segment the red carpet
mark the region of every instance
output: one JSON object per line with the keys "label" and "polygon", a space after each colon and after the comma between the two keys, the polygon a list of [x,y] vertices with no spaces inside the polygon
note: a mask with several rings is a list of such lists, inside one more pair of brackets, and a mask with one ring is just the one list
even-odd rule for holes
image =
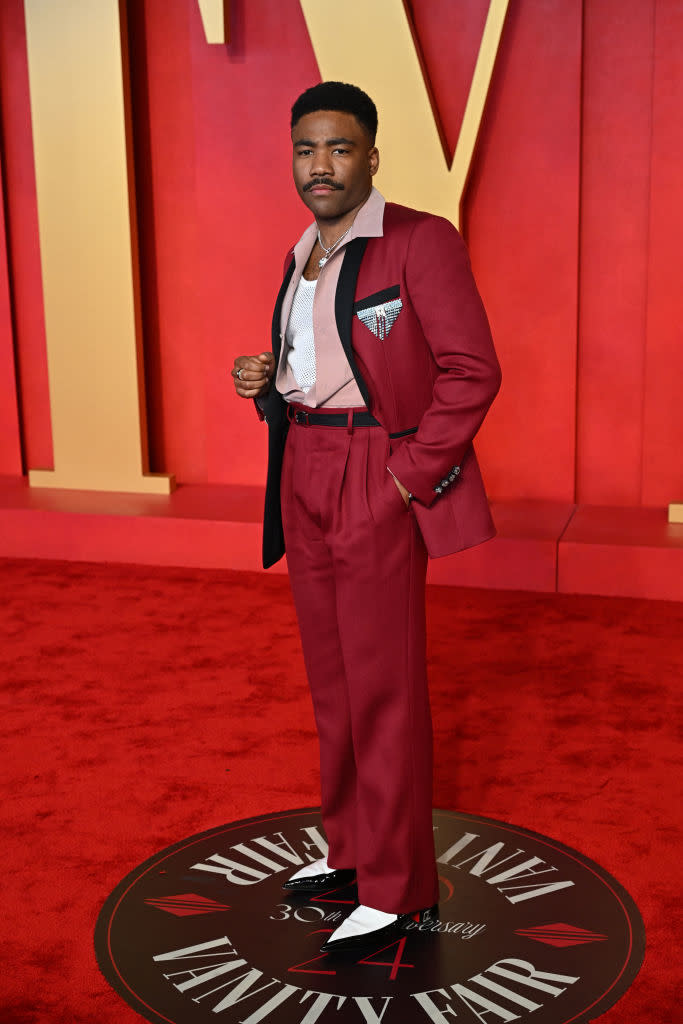
{"label": "red carpet", "polygon": [[[129,870],[155,851],[198,831],[251,815],[317,803],[317,749],[287,579],[255,574],[4,560],[1,569],[4,878],[1,1003],[2,1024],[67,1023],[130,1024],[141,1019],[109,989],[96,967],[92,945],[94,922],[104,898]],[[683,604],[637,600],[441,588],[430,589],[430,660],[437,749],[435,804],[513,822],[559,839],[597,861],[620,880],[639,905],[649,935],[645,965],[629,992],[600,1020],[610,1024],[676,1021],[678,878],[681,843],[680,747],[675,746],[683,664]]]}

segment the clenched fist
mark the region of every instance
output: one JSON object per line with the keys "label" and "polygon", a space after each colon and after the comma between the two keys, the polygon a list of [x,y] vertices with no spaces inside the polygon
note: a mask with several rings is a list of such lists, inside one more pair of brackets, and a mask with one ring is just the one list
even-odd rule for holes
{"label": "clenched fist", "polygon": [[236,358],[231,372],[234,382],[236,393],[243,398],[256,398],[266,394],[270,388],[271,380],[275,371],[275,362],[272,353],[264,352],[254,356],[241,356]]}

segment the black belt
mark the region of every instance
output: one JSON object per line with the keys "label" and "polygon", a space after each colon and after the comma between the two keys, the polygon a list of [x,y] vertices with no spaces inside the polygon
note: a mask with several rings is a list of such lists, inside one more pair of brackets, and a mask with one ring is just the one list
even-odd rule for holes
{"label": "black belt", "polygon": [[[331,413],[311,412],[299,406],[289,405],[287,412],[288,419],[295,424],[306,426],[350,427],[370,427],[381,426],[378,420],[366,410],[349,410]],[[415,433],[418,428],[414,427],[406,430],[388,434],[391,439],[395,439]]]}

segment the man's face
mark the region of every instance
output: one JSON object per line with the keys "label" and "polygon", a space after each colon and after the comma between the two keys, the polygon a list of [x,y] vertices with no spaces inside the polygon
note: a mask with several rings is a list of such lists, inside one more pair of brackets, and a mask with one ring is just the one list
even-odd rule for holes
{"label": "man's face", "polygon": [[379,162],[379,155],[366,131],[352,114],[322,110],[303,116],[292,129],[293,155],[293,175],[298,194],[319,222],[340,220],[360,207],[368,197]]}

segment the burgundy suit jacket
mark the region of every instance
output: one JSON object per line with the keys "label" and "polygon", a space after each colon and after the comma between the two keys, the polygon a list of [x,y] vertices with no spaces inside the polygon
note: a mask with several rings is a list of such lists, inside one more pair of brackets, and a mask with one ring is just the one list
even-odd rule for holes
{"label": "burgundy suit jacket", "polygon": [[[342,344],[367,408],[390,434],[405,434],[393,441],[388,467],[415,498],[411,505],[430,556],[438,557],[481,543],[495,533],[472,442],[500,386],[501,376],[486,315],[472,275],[466,248],[456,228],[445,219],[387,202],[384,213],[382,238],[356,238],[346,245],[335,298],[335,315]],[[280,475],[287,430],[286,404],[274,387],[261,403],[269,429],[269,452],[263,539],[263,567],[273,565],[285,552],[280,511]],[[357,314],[381,306],[400,298],[401,308],[384,339],[376,335]],[[295,265],[291,258],[275,305],[272,330],[273,353],[277,364],[280,356],[280,319],[282,303]]]}

